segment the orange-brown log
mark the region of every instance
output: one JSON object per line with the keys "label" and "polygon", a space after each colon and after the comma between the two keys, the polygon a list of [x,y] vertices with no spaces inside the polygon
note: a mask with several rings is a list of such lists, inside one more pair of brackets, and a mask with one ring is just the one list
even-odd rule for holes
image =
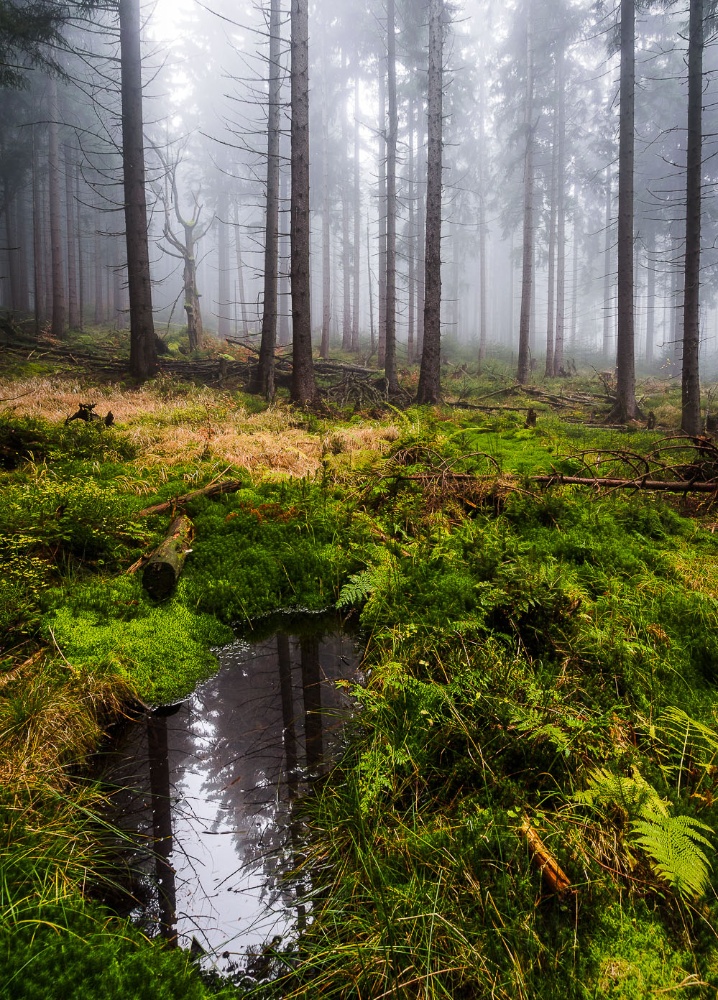
{"label": "orange-brown log", "polygon": [[560,866],[556,858],[545,845],[532,825],[528,817],[524,815],[521,830],[526,840],[533,863],[542,876],[547,887],[553,894],[564,895],[571,891],[571,881]]}

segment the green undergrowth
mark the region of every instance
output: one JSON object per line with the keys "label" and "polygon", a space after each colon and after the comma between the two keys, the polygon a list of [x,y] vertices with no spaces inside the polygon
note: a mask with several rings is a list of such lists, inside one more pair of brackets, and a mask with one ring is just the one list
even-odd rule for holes
{"label": "green undergrowth", "polygon": [[[536,428],[525,428],[522,413],[411,409],[394,415],[400,434],[389,456],[356,457],[329,446],[321,474],[303,479],[251,478],[239,469],[242,490],[187,505],[197,536],[172,599],[154,604],[128,568],[164,536],[171,513],[142,517],[142,508],[200,487],[219,473],[210,460],[139,472],[124,431],[17,421],[6,432],[24,436],[21,460],[0,474],[0,608],[8,638],[0,668],[0,740],[4,765],[1,981],[23,982],[15,996],[202,997],[209,988],[181,955],[145,943],[125,924],[101,922],[72,906],[60,929],[37,915],[105,877],[94,849],[99,793],[79,776],[108,723],[132,697],[159,704],[182,698],[216,667],[212,647],[231,640],[233,624],[249,632],[279,609],[353,611],[367,637],[366,686],[355,692],[360,706],[340,763],[302,804],[304,839],[298,885],[311,887],[309,920],[295,947],[276,958],[276,982],[257,989],[256,996],[478,998],[716,996],[718,959],[712,927],[718,920],[715,887],[718,630],[718,537],[676,503],[645,494],[597,495],[564,485],[540,492],[529,478],[538,471],[576,472],[578,452],[604,448],[650,451],[661,436],[569,425],[542,410]],[[565,873],[571,887],[557,894],[534,858],[537,837]],[[307,430],[330,440],[331,421],[308,415]],[[448,473],[492,475],[497,482],[453,480]],[[43,658],[23,674],[23,657],[42,646]],[[144,979],[158,992],[137,993]]]}

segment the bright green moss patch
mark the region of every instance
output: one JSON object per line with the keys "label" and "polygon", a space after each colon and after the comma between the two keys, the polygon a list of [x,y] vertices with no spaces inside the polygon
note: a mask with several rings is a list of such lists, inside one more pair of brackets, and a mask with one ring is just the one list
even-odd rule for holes
{"label": "bright green moss patch", "polygon": [[232,632],[211,616],[194,613],[176,597],[161,605],[155,605],[145,596],[138,578],[127,577],[114,581],[88,585],[62,598],[62,605],[44,618],[44,630],[72,665],[101,675],[116,674],[125,679],[141,698],[152,703],[164,703],[184,696],[216,669],[216,660],[208,647],[232,641]]}

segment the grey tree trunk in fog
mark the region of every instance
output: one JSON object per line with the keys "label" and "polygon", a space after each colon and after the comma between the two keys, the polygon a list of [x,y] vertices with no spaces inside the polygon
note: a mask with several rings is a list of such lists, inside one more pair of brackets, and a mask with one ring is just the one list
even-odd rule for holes
{"label": "grey tree trunk in fog", "polygon": [[76,235],[75,215],[78,207],[75,202],[74,183],[74,174],[75,168],[71,148],[65,144],[64,151],[65,180],[66,236],[66,247],[68,290],[68,324],[71,329],[78,329],[80,325],[77,280]]}
{"label": "grey tree trunk in fog", "polygon": [[244,266],[242,257],[241,242],[240,210],[238,202],[235,202],[234,207],[235,256],[236,262],[239,301],[242,320],[242,332],[246,338],[249,334],[249,325],[247,303],[245,292],[244,275]]}
{"label": "grey tree trunk in fog", "polygon": [[524,120],[525,140],[523,212],[522,271],[522,284],[520,313],[517,379],[522,385],[528,381],[530,373],[530,330],[533,290],[534,242],[534,142],[532,119],[533,113],[533,48],[530,1],[526,6],[526,68]]}
{"label": "grey tree trunk in fog", "polygon": [[380,367],[384,367],[386,344],[386,290],[387,222],[386,196],[387,192],[386,165],[387,142],[386,129],[386,83],[383,59],[379,59],[379,124],[378,128],[379,150],[378,177],[379,254],[378,273],[378,351],[377,360]]}
{"label": "grey tree trunk in fog", "polygon": [[656,287],[655,254],[655,233],[649,229],[646,251],[647,282],[646,299],[647,297],[646,315],[646,361],[649,365],[653,363],[655,340],[655,309]]}
{"label": "grey tree trunk in fog", "polygon": [[[425,290],[425,237],[426,215],[426,183],[425,168],[423,164],[417,169],[417,205],[418,227],[416,244],[417,250],[416,312],[416,356],[420,359],[423,353]],[[418,107],[417,124],[417,149],[422,150],[424,146],[423,108],[421,100]]]}
{"label": "grey tree trunk in fog", "polygon": [[564,362],[565,329],[566,239],[566,145],[565,141],[566,123],[564,81],[564,41],[561,37],[557,57],[557,89],[558,93],[557,112],[558,116],[557,127],[558,132],[557,171],[557,207],[556,316],[553,361],[553,375],[560,375]]}
{"label": "grey tree trunk in fog", "polygon": [[635,0],[621,0],[620,48],[621,52],[618,189],[618,240],[617,345],[616,355],[617,377],[617,399],[609,417],[609,422],[627,422],[638,415],[635,393],[634,320],[634,188],[635,106]]}
{"label": "grey tree trunk in fog", "polygon": [[371,263],[371,252],[370,223],[369,212],[367,212],[367,221],[366,234],[368,285],[368,298],[370,325],[370,356],[374,354],[375,346],[374,307],[373,304],[373,277]]}
{"label": "grey tree trunk in fog", "polygon": [[281,109],[280,102],[281,15],[280,0],[271,0],[269,30],[269,76],[267,142],[267,164],[263,298],[263,308],[260,351],[257,369],[253,381],[253,389],[271,400],[274,394],[274,359],[277,331],[277,323],[279,224]]}
{"label": "grey tree trunk in fog", "polygon": [[59,137],[59,115],[57,83],[54,77],[49,82],[49,123],[48,127],[49,205],[52,298],[51,331],[53,337],[63,338],[66,331],[66,300],[64,278],[61,213]]}
{"label": "grey tree trunk in fog", "polygon": [[441,279],[442,136],[443,60],[443,0],[429,0],[428,134],[426,206],[425,285],[423,343],[417,401],[421,404],[435,403],[440,399]]}
{"label": "grey tree trunk in fog", "polygon": [[687,434],[698,435],[701,431],[699,362],[700,324],[700,282],[701,226],[703,59],[704,35],[704,0],[690,0],[688,63],[688,123],[686,185],[686,227],[683,324],[682,399],[681,429]]}
{"label": "grey tree trunk in fog", "polygon": [[140,32],[140,0],[119,0],[121,67],[122,146],[125,227],[127,254],[130,325],[130,371],[136,378],[144,379],[154,374],[157,364],[156,345],[152,306],[145,185]]}
{"label": "grey tree trunk in fog", "polygon": [[386,246],[386,325],[384,366],[388,392],[392,394],[398,391],[396,363],[396,219],[397,211],[396,178],[398,122],[396,83],[395,0],[387,0],[387,88],[388,96],[387,153]]}
{"label": "grey tree trunk in fog", "polygon": [[[348,127],[346,109],[346,101],[343,101],[341,120],[342,166],[342,252],[341,256],[342,266],[342,286],[343,302],[342,325],[342,349],[350,353],[352,345],[351,300],[351,285],[353,277],[351,266],[351,252],[349,232],[350,228],[349,221],[350,204],[349,195],[349,182]],[[343,78],[347,76],[347,62],[344,56],[342,62]]]}
{"label": "grey tree trunk in fog", "polygon": [[607,359],[611,355],[613,338],[611,326],[612,322],[612,315],[611,292],[612,288],[611,277],[611,224],[612,202],[612,174],[610,163],[606,171],[606,183],[605,216],[604,224],[605,228],[603,294],[603,353]]}
{"label": "grey tree trunk in fog", "polygon": [[414,114],[415,106],[413,98],[409,98],[408,107],[408,219],[407,242],[408,264],[408,321],[407,358],[409,365],[413,364],[415,355],[415,325],[416,303],[415,299],[416,269],[415,208],[414,202],[415,194],[414,172],[415,168],[414,145]]}
{"label": "grey tree trunk in fog", "polygon": [[357,60],[354,83],[354,150],[353,179],[353,278],[354,282],[353,293],[353,305],[351,339],[351,350],[356,353],[359,348],[360,302],[361,244],[361,187],[359,101],[359,61]]}
{"label": "grey tree trunk in fog", "polygon": [[76,164],[75,175],[75,199],[77,218],[76,232],[77,254],[78,286],[78,329],[83,332],[84,326],[85,293],[83,239],[84,221],[80,196],[80,170]]}
{"label": "grey tree trunk in fog", "polygon": [[203,337],[203,325],[197,279],[197,269],[196,252],[198,242],[207,233],[211,223],[198,230],[202,207],[199,203],[197,194],[193,195],[194,212],[192,218],[185,218],[180,207],[176,178],[177,162],[170,169],[172,196],[175,217],[183,232],[182,239],[174,233],[170,220],[170,209],[166,193],[163,197],[165,212],[164,238],[176,252],[173,256],[179,257],[183,263],[184,308],[186,315],[186,325],[190,351],[196,351],[202,347]]}
{"label": "grey tree trunk in fog", "polygon": [[[554,339],[556,314],[555,309],[555,278],[556,244],[557,202],[558,140],[558,117],[556,107],[555,114],[553,136],[549,214],[548,261],[548,288],[545,374],[548,378],[554,374]],[[555,97],[558,105],[558,86]]]}
{"label": "grey tree trunk in fog", "polygon": [[311,403],[316,396],[311,337],[309,164],[309,91],[308,68],[308,0],[291,0],[291,221],[290,226],[291,248],[291,281],[293,332],[293,363],[291,395],[294,402],[303,405]]}
{"label": "grey tree trunk in fog", "polygon": [[218,336],[223,339],[230,335],[230,315],[231,303],[230,280],[229,251],[229,201],[228,194],[223,181],[221,181],[222,186],[219,192],[217,202],[217,215],[216,224],[217,228],[218,276],[217,328]]}
{"label": "grey tree trunk in fog", "polygon": [[281,224],[280,253],[279,265],[280,273],[278,311],[279,309],[279,346],[287,346],[291,339],[289,318],[291,306],[291,297],[288,271],[290,255],[289,238],[289,218],[288,214],[289,202],[288,177],[286,170],[280,172],[280,214]]}
{"label": "grey tree trunk in fog", "polygon": [[39,174],[37,143],[37,125],[32,125],[32,163],[33,259],[34,263],[33,276],[33,286],[35,318],[35,335],[39,335],[41,328],[47,318],[47,313],[45,297],[44,249],[43,230],[42,193]]}
{"label": "grey tree trunk in fog", "polygon": [[487,339],[487,243],[486,220],[486,201],[484,159],[486,155],[485,118],[485,83],[486,61],[483,57],[479,78],[478,136],[479,144],[479,216],[478,220],[479,234],[479,346],[478,355],[479,365],[485,359]]}
{"label": "grey tree trunk in fog", "polygon": [[[322,321],[320,351],[320,357],[326,360],[329,356],[329,350],[332,314],[331,309],[331,245],[330,216],[331,206],[329,184],[329,119],[328,96],[326,86],[326,73],[322,73],[321,115],[322,131],[321,161],[322,167]],[[323,33],[322,38],[322,57],[326,67],[326,53],[325,38]]]}

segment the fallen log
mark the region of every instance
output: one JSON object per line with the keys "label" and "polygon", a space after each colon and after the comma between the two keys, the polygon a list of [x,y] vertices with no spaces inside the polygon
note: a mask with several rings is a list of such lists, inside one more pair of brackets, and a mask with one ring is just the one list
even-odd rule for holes
{"label": "fallen log", "polygon": [[172,521],[167,535],[163,541],[151,555],[143,572],[142,582],[144,588],[151,597],[158,600],[168,597],[176,584],[189,551],[194,533],[193,523],[186,515],[180,515]]}
{"label": "fallen log", "polygon": [[205,487],[152,506],[139,511],[137,516],[141,517],[164,513],[178,507],[183,507],[189,502],[202,496],[209,497],[238,491],[246,486],[246,481],[240,480],[227,480],[219,482],[212,483]]}
{"label": "fallen log", "polygon": [[535,866],[542,876],[546,886],[552,893],[561,896],[576,890],[571,890],[571,881],[560,866],[556,858],[545,845],[532,825],[528,817],[524,814],[521,828],[521,832],[525,838],[531,858]]}
{"label": "fallen log", "polygon": [[639,477],[631,479],[592,477],[569,476],[558,474],[551,475],[539,475],[531,477],[531,481],[551,485],[579,485],[601,487],[637,489],[644,489],[653,491],[676,492],[693,492],[718,493],[718,481],[673,481],[651,480],[645,477]]}

